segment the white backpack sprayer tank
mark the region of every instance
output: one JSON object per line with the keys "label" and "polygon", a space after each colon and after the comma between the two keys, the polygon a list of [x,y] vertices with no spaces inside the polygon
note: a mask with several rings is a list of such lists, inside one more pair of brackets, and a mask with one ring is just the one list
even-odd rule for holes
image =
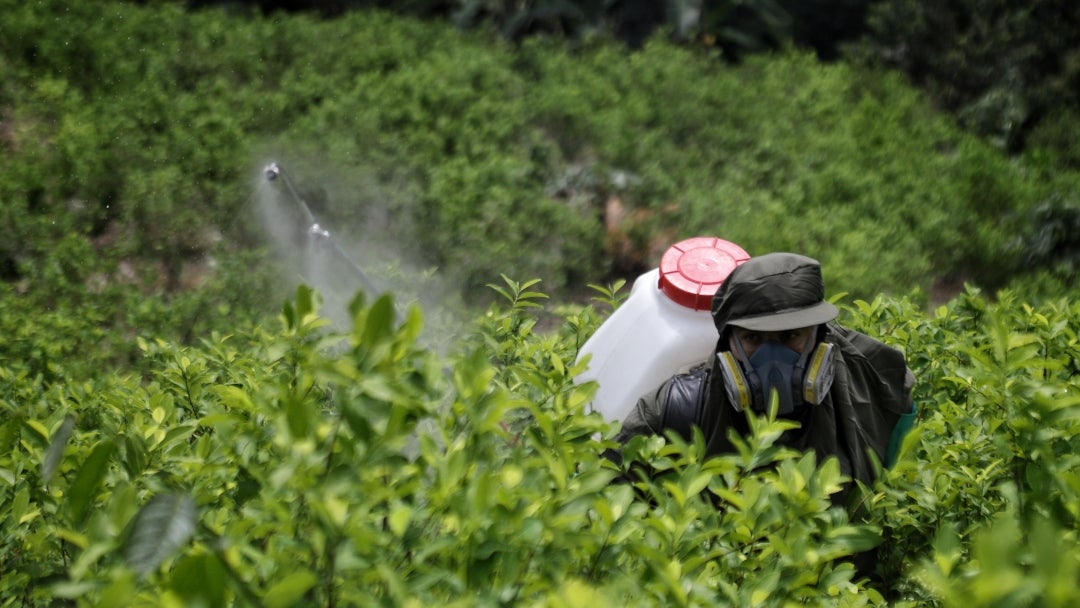
{"label": "white backpack sprayer tank", "polygon": [[606,320],[580,350],[579,359],[590,356],[587,370],[575,378],[577,384],[595,380],[599,385],[591,406],[608,421],[622,421],[635,405],[639,397],[656,388],[672,375],[686,371],[704,362],[710,357],[718,339],[718,334],[711,316],[711,298],[733,269],[751,257],[740,246],[720,238],[696,237],[673,244],[663,255],[659,266],[637,277],[626,301]]}

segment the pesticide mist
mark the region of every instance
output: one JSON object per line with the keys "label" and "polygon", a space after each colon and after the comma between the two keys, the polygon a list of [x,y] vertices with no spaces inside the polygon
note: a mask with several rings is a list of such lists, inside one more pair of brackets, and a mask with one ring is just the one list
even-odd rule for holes
{"label": "pesticide mist", "polygon": [[[378,192],[373,195],[368,188],[340,188],[341,180],[326,179],[326,183],[312,183],[290,173],[278,162],[268,162],[256,178],[255,199],[259,222],[282,278],[282,287],[290,292],[303,283],[319,292],[323,302],[321,313],[339,331],[348,330],[351,322],[347,307],[358,292],[364,292],[369,303],[385,292],[393,296],[400,320],[409,305],[418,304],[424,313],[424,345],[440,350],[455,339],[467,313],[458,292],[448,286],[453,282],[434,269],[421,267],[417,254],[405,246],[418,240],[405,237],[411,231],[402,208],[391,208]],[[313,204],[305,194],[311,190],[320,194]]]}

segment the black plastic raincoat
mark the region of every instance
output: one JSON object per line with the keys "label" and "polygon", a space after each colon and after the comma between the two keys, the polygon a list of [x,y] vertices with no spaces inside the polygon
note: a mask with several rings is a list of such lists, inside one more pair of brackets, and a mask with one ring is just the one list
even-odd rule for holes
{"label": "black plastic raincoat", "polygon": [[[827,396],[819,405],[804,405],[790,417],[800,423],[800,427],[786,432],[776,443],[802,451],[813,450],[821,461],[830,456],[836,456],[845,475],[869,484],[875,477],[870,453],[880,462],[889,465],[899,437],[913,423],[914,411],[910,394],[914,379],[900,351],[866,335],[829,322],[822,340],[836,345],[835,377]],[[672,377],[655,390],[641,397],[624,421],[618,440],[624,443],[637,434],[660,434],[672,428],[688,439],[693,425],[699,427],[705,436],[707,455],[714,455],[733,451],[728,432],[733,429],[741,434],[748,432],[745,414],[737,411],[728,400],[714,356],[707,364],[689,372]]]}

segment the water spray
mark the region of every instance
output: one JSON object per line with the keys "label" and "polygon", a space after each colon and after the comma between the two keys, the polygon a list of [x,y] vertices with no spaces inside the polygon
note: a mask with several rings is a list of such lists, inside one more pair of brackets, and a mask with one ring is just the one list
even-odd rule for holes
{"label": "water spray", "polygon": [[280,180],[301,213],[308,228],[307,232],[310,242],[319,244],[331,250],[354,274],[360,282],[363,289],[370,294],[376,294],[380,292],[363,270],[331,237],[330,232],[319,224],[307,203],[299,194],[288,175],[277,162],[272,162],[263,168],[263,174],[266,180],[271,183]]}

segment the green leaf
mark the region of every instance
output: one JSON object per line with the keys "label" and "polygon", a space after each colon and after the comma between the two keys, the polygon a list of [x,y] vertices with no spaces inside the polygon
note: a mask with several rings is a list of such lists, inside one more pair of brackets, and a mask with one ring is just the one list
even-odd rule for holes
{"label": "green leaf", "polygon": [[23,486],[19,492],[17,492],[11,504],[9,513],[11,521],[19,522],[28,509],[29,505],[29,487]]}
{"label": "green leaf", "polygon": [[301,570],[287,575],[267,591],[264,600],[266,608],[284,608],[296,604],[317,582],[316,576],[307,570]]}
{"label": "green leaf", "polygon": [[226,407],[231,410],[240,410],[248,413],[254,409],[252,401],[247,392],[237,386],[227,385],[219,385],[212,388]]}
{"label": "green leaf", "polygon": [[851,553],[855,553],[869,550],[881,544],[882,538],[877,530],[863,526],[846,525],[831,529],[827,533],[827,538],[842,545],[845,550]]}
{"label": "green leaf", "polygon": [[282,318],[286,329],[291,332],[297,328],[297,314],[294,306],[292,302],[287,300],[282,307]]}
{"label": "green leaf", "polygon": [[94,498],[107,469],[109,461],[116,448],[116,443],[110,439],[97,444],[80,468],[68,491],[68,508],[73,522],[81,522]]}
{"label": "green leaf", "polygon": [[945,576],[950,575],[963,556],[963,548],[955,524],[947,522],[941,525],[933,542],[933,562]]}
{"label": "green leaf", "polygon": [[345,404],[342,409],[342,413],[349,427],[361,443],[369,443],[374,435],[374,430],[367,416],[361,409],[360,404],[352,402]]}
{"label": "green leaf", "polygon": [[97,585],[92,581],[67,581],[66,580],[52,584],[49,589],[51,595],[57,598],[70,599],[75,599],[86,596],[90,592],[94,591]]}
{"label": "green leaf", "polygon": [[196,607],[200,606],[213,607],[226,605],[226,575],[225,566],[215,554],[198,554],[179,559],[170,573],[169,586],[177,596],[183,600],[183,605],[187,607]]}
{"label": "green leaf", "polygon": [[140,577],[144,577],[155,569],[188,541],[194,533],[196,521],[196,505],[191,496],[185,493],[174,492],[155,496],[142,508],[136,516],[133,529],[124,551],[125,558]]}
{"label": "green leaf", "polygon": [[398,504],[393,507],[387,519],[388,524],[391,531],[395,536],[400,537],[404,535],[412,516],[412,510],[409,506],[402,504]]}
{"label": "green leaf", "polygon": [[148,459],[148,454],[143,439],[136,435],[124,435],[122,439],[122,457],[121,461],[130,478],[134,478],[141,474],[147,465]]}
{"label": "green leaf", "polygon": [[302,323],[305,318],[316,310],[316,296],[313,289],[306,285],[302,284],[297,287],[296,294],[296,310],[298,322]]}
{"label": "green leaf", "polygon": [[136,582],[131,572],[117,574],[115,577],[100,593],[98,606],[113,606],[132,605],[132,601],[136,592]]}
{"label": "green leaf", "polygon": [[14,447],[19,438],[22,421],[20,418],[11,418],[4,421],[0,426],[0,453],[9,453]]}
{"label": "green leaf", "polygon": [[290,433],[295,438],[302,438],[307,437],[314,425],[314,413],[312,410],[312,404],[302,398],[291,396],[286,399],[285,406],[286,419]]}
{"label": "green leaf", "polygon": [[360,338],[361,344],[368,346],[374,346],[392,334],[395,317],[395,311],[392,297],[388,294],[383,294],[373,303],[366,316],[366,320]]}
{"label": "green leaf", "polygon": [[62,459],[64,450],[75,426],[75,417],[69,413],[65,418],[62,424],[53,435],[50,442],[41,466],[41,475],[43,483],[48,483]]}

